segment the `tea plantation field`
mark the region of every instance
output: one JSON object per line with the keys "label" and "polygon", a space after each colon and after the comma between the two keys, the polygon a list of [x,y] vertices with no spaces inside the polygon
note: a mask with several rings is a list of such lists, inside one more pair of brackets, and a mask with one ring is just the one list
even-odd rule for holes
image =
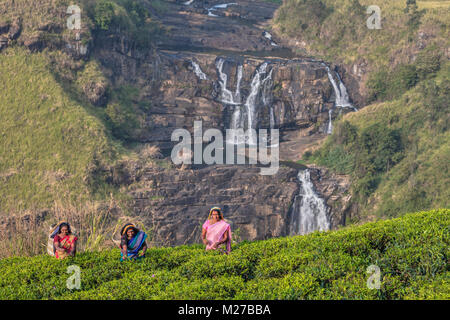
{"label": "tea plantation field", "polygon": [[[449,273],[449,241],[450,209],[442,209],[425,212],[412,213],[396,219],[380,221],[358,226],[354,226],[335,231],[236,244],[228,257],[214,252],[205,252],[201,245],[149,249],[146,259],[136,262],[119,262],[119,249],[100,252],[87,252],[78,254],[75,258],[59,261],[49,256],[15,257],[0,260],[0,299],[321,299],[450,299]],[[81,289],[68,289],[66,282],[73,275],[66,271],[71,264],[81,268]],[[377,266],[380,271],[379,277],[367,268],[372,265]],[[373,288],[379,278],[379,289]]]}

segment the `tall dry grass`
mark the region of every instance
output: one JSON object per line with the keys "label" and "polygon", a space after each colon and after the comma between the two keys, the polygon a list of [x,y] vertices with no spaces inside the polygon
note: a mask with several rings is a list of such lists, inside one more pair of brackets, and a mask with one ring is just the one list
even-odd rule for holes
{"label": "tall dry grass", "polygon": [[90,251],[97,251],[116,246],[114,238],[121,226],[127,218],[123,216],[122,210],[116,201],[111,197],[110,202],[93,202],[65,203],[61,201],[55,201],[53,208],[47,211],[33,212],[5,217],[0,223],[0,258],[15,256],[31,256],[46,253],[48,238],[51,228],[59,222],[64,221],[68,222],[78,238],[77,247],[77,252]]}

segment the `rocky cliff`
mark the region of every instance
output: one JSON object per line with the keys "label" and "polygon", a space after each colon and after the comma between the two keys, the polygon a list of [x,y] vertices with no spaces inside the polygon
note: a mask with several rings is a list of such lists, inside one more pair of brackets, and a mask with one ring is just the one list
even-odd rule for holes
{"label": "rocky cliff", "polygon": [[[328,64],[305,57],[295,57],[290,50],[279,46],[280,41],[268,32],[268,23],[278,5],[262,1],[240,1],[226,5],[219,1],[168,1],[166,10],[153,14],[170,32],[149,49],[137,48],[125,34],[98,34],[85,46],[85,55],[64,39],[56,46],[77,58],[99,61],[104,76],[109,81],[93,81],[82,87],[87,99],[94,105],[101,107],[108,103],[108,91],[125,84],[135,86],[139,91],[136,103],[148,103],[141,125],[142,129],[135,137],[135,142],[159,146],[165,158],[165,168],[154,166],[138,168],[132,165],[122,168],[123,177],[112,181],[130,196],[133,214],[142,218],[151,229],[154,243],[176,245],[199,241],[202,223],[208,215],[209,208],[216,205],[224,208],[224,214],[242,239],[253,240],[288,235],[293,203],[302,185],[297,178],[298,170],[305,169],[294,164],[308,148],[313,148],[326,137],[332,122],[339,114],[354,110],[336,104],[341,93],[332,82],[340,82],[336,67],[328,68]],[[173,130],[181,128],[191,130],[195,120],[203,120],[203,128],[216,128],[224,131],[230,128],[280,128],[280,158],[286,162],[274,176],[262,176],[258,167],[248,165],[191,167],[176,167],[170,164],[169,152],[175,143],[170,140]],[[335,229],[348,222],[348,217],[355,212],[348,195],[349,181],[347,177],[339,177],[329,174],[325,168],[312,169],[311,177],[316,193],[325,199],[331,228]],[[0,47],[9,45],[18,32],[14,24],[0,26]],[[54,48],[44,41],[28,46],[30,50]]]}

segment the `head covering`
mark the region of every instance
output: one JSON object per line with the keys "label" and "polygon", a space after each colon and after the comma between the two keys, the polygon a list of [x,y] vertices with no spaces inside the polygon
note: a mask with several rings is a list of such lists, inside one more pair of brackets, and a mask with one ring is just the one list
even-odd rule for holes
{"label": "head covering", "polygon": [[217,211],[219,214],[221,219],[223,219],[223,215],[221,211],[221,208],[217,207],[213,207],[212,209],[211,207],[209,214],[208,219],[210,219],[213,211]]}
{"label": "head covering", "polygon": [[139,230],[131,223],[126,223],[128,224],[125,224],[121,231],[121,236],[124,236],[128,230],[132,228],[133,230],[134,228],[135,233],[138,233]]}
{"label": "head covering", "polygon": [[56,235],[60,233],[60,231],[63,226],[67,226],[68,230],[68,234],[71,234],[71,231],[70,224],[66,222],[59,222],[52,232],[51,231],[50,238],[52,238],[53,239]]}

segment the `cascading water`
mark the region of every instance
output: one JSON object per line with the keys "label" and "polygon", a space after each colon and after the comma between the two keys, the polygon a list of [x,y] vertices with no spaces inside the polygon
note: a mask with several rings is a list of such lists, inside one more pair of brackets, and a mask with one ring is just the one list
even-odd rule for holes
{"label": "cascading water", "polygon": [[333,87],[335,95],[335,103],[334,108],[329,110],[329,121],[327,131],[328,134],[331,134],[333,129],[332,122],[332,115],[333,109],[337,107],[342,108],[350,108],[355,111],[359,111],[349,102],[349,98],[347,90],[340,77],[336,71],[336,75],[339,81],[339,87],[337,84],[332,74],[330,69],[327,65],[323,63],[327,70],[328,77]]}
{"label": "cascading water", "polygon": [[225,9],[229,6],[233,5],[237,5],[237,3],[226,3],[224,4],[214,5],[214,6],[208,9],[208,16],[217,17],[219,16],[211,12],[216,11],[219,9]]}
{"label": "cascading water", "polygon": [[191,62],[191,63],[194,69],[194,71],[197,77],[202,80],[207,80],[207,78],[206,74],[202,71],[200,67],[196,62],[192,61]]}
{"label": "cascading water", "polygon": [[[250,91],[243,104],[240,90],[243,73],[243,65],[237,66],[236,83],[236,90],[233,94],[227,87],[228,75],[223,71],[225,60],[221,58],[217,60],[216,65],[219,77],[220,95],[219,101],[226,105],[235,106],[231,118],[230,125],[230,129],[256,129],[258,122],[258,114],[261,106],[268,108],[270,115],[270,125],[272,129],[275,125],[275,119],[273,110],[271,97],[273,84],[272,77],[273,70],[268,71],[268,63],[265,62],[258,66],[250,84]],[[250,134],[246,143],[254,146],[257,142],[257,137]],[[244,141],[235,142],[231,141],[229,143],[244,143]]]}
{"label": "cascading water", "polygon": [[[257,104],[257,98],[260,91],[261,86],[265,84],[271,78],[272,70],[266,78],[262,79],[262,76],[266,74],[268,64],[265,62],[257,68],[254,76],[251,83],[251,89],[249,94],[246,100],[245,105],[247,116],[247,129],[256,128],[258,111]],[[253,145],[257,144],[257,139],[252,133],[249,137],[248,144]],[[263,93],[263,104],[264,102],[265,96]]]}
{"label": "cascading water", "polygon": [[[233,114],[232,113],[231,125],[230,129],[236,129],[242,127],[241,120],[241,108],[240,104],[236,105]],[[239,64],[237,71],[237,80],[236,89],[234,97],[235,102],[236,101],[241,101],[240,86],[242,78],[243,72],[243,66]]]}
{"label": "cascading water", "polygon": [[223,71],[223,67],[225,60],[223,59],[218,59],[216,65],[219,75],[219,84],[221,88],[221,102],[225,104],[232,105],[241,105],[240,90],[240,84],[242,77],[242,68],[238,68],[238,79],[236,87],[236,90],[234,94],[229,90],[227,88],[227,84],[228,78],[227,74]]}
{"label": "cascading water", "polygon": [[305,170],[299,171],[297,177],[300,183],[300,193],[295,197],[291,212],[291,220],[289,234],[292,235],[302,235],[317,231],[326,231],[330,229],[330,223],[327,214],[327,207],[324,200],[315,192],[313,184],[310,178],[310,173],[309,168]]}
{"label": "cascading water", "polygon": [[333,127],[332,124],[332,113],[333,109],[331,109],[328,111],[329,115],[329,119],[328,123],[327,134],[332,134]]}
{"label": "cascading water", "polygon": [[298,173],[298,179],[301,185],[299,194],[295,198],[291,213],[290,235],[301,235],[316,231],[324,231],[329,230],[330,224],[327,215],[327,208],[324,200],[318,196],[311,181],[309,168]]}
{"label": "cascading water", "polygon": [[278,43],[277,45],[273,40],[272,36],[269,32],[265,31],[263,31],[263,36],[269,40],[272,46],[278,47]]}

